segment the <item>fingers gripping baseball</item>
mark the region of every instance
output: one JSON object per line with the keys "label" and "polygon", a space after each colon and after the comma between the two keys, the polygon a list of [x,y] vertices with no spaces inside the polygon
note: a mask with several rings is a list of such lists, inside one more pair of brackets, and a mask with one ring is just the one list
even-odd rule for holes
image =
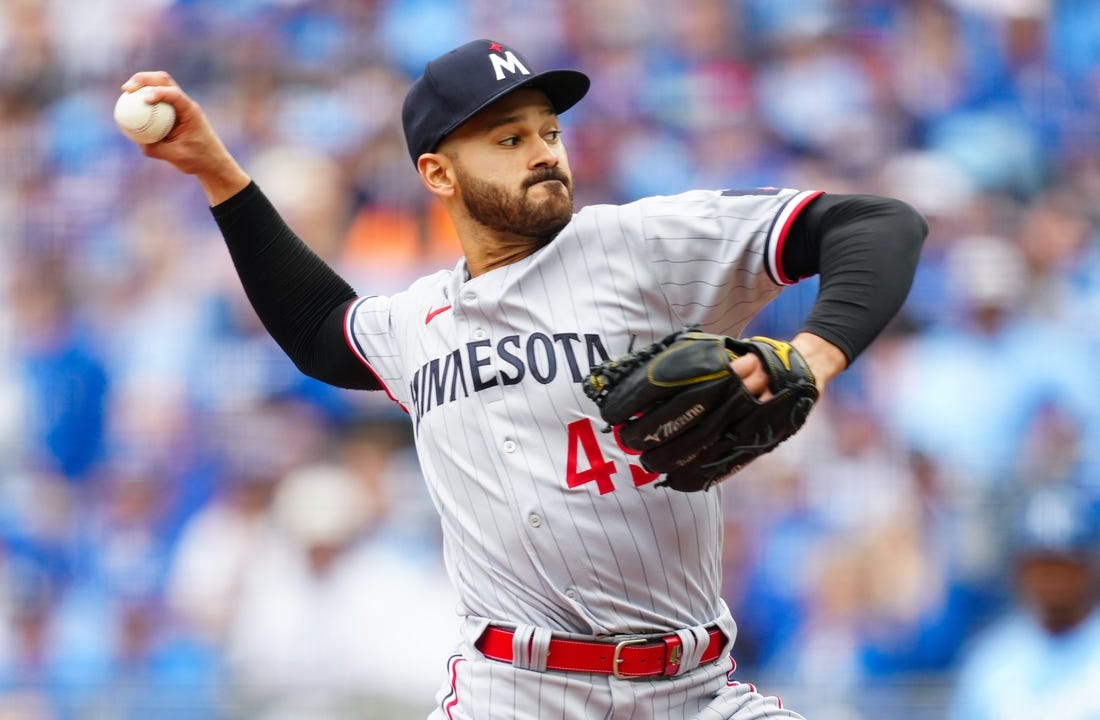
{"label": "fingers gripping baseball", "polygon": [[141,146],[147,156],[169,162],[182,172],[196,176],[202,185],[212,206],[226,199],[247,185],[250,179],[228,151],[208,120],[201,106],[186,94],[169,73],[162,71],[144,71],[133,74],[122,86],[123,93],[133,93],[141,90],[146,103],[153,104],[163,102],[171,105],[175,112],[175,121],[171,130],[161,139]]}
{"label": "fingers gripping baseball", "polygon": [[171,99],[158,89],[162,87],[176,87],[168,73],[162,71],[137,73],[121,86],[122,92],[115,107],[115,119],[123,133],[139,144],[147,145],[162,141],[175,128],[176,114],[176,106],[181,104],[178,98]]}
{"label": "fingers gripping baseball", "polygon": [[689,330],[670,335],[655,344],[593,368],[584,383],[585,392],[595,401],[604,420],[617,428],[623,445],[641,453],[640,460],[648,470],[667,474],[662,483],[680,491],[704,490],[793,435],[804,423],[819,394],[811,371],[797,350],[787,343],[760,337],[737,339]]}
{"label": "fingers gripping baseball", "polygon": [[133,74],[129,80],[123,85],[123,89],[128,89],[145,86],[178,86],[177,84],[168,72],[160,70],[161,71],[143,71]]}

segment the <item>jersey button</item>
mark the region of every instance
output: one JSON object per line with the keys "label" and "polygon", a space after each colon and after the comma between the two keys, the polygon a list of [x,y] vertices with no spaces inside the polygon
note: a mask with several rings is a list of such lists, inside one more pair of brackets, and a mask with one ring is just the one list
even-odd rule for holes
{"label": "jersey button", "polygon": [[528,521],[531,526],[535,528],[541,527],[543,521],[540,515],[533,513],[528,517]]}
{"label": "jersey button", "polygon": [[473,333],[474,339],[479,340],[486,339],[487,335],[486,331],[478,327]]}
{"label": "jersey button", "polygon": [[508,439],[510,440],[505,440],[502,446],[504,451],[507,453],[513,453],[517,448],[517,444],[515,441]]}
{"label": "jersey button", "polygon": [[572,588],[568,588],[564,593],[567,598],[571,600],[577,600],[578,594],[576,590]]}

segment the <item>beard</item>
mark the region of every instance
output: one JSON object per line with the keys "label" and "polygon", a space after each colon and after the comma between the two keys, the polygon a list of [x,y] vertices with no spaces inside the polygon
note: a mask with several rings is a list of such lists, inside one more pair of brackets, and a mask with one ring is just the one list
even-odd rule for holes
{"label": "beard", "polygon": [[[557,167],[547,167],[538,169],[524,181],[519,194],[511,194],[503,187],[487,181],[472,177],[456,166],[456,174],[461,184],[464,204],[470,216],[477,222],[494,231],[530,239],[544,245],[554,238],[572,219],[574,198],[572,184],[567,174]],[[548,180],[560,181],[564,189],[548,188],[548,198],[538,200],[529,197],[528,190],[535,185]]]}

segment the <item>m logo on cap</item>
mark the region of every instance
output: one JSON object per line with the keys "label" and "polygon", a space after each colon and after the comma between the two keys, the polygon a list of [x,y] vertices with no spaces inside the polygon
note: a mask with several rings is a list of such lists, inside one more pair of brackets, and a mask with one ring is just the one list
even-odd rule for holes
{"label": "m logo on cap", "polygon": [[518,58],[513,54],[511,50],[505,50],[503,58],[497,54],[490,54],[490,59],[494,68],[495,76],[498,81],[505,78],[504,72],[506,71],[514,75],[517,71],[527,76],[531,73]]}

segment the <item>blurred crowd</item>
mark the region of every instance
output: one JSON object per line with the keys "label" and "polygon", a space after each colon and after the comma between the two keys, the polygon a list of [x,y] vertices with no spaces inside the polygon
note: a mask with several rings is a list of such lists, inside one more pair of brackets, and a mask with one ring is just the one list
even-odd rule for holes
{"label": "blurred crowd", "polygon": [[[789,187],[886,194],[908,201],[928,217],[931,232],[908,304],[883,336],[838,380],[798,437],[727,482],[726,596],[741,629],[734,655],[747,678],[779,689],[814,720],[943,718],[971,644],[1020,602],[1014,565],[1020,503],[1038,490],[1064,490],[1085,526],[1096,527],[1100,494],[1100,255],[1100,0],[492,0],[0,0],[0,612],[0,720],[167,718],[351,720],[426,716],[455,630],[454,602],[439,557],[437,526],[410,448],[408,419],[381,394],[340,391],[304,378],[271,342],[246,302],[197,184],[145,156],[114,128],[111,112],[121,84],[137,69],[166,69],[206,110],[230,147],[299,234],[361,292],[388,293],[458,259],[457,240],[408,161],[399,120],[402,94],[429,58],[475,37],[500,38],[537,63],[579,67],[594,80],[591,95],[562,118],[581,205],[696,188]],[[769,305],[748,331],[789,337],[814,300],[810,279]]]}

